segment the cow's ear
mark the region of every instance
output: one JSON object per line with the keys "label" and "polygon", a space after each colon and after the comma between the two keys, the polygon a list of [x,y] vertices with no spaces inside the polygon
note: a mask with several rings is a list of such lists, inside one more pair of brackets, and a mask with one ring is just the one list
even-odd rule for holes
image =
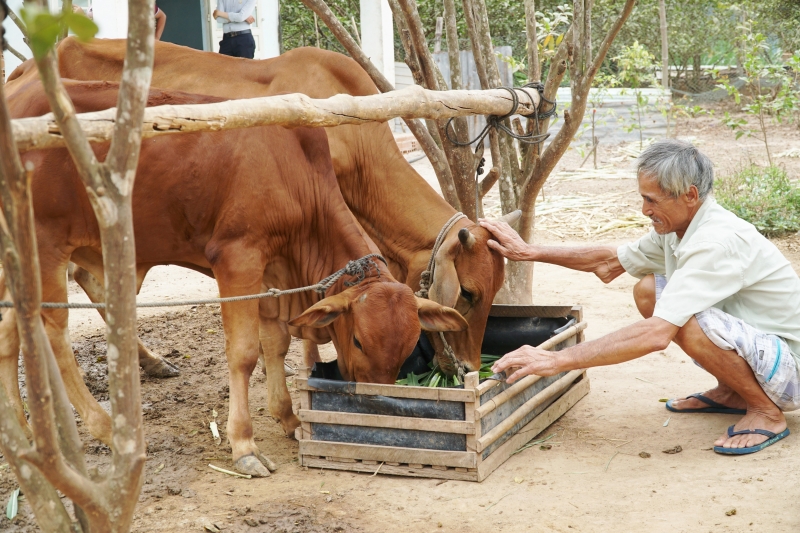
{"label": "cow's ear", "polygon": [[452,308],[443,306],[430,300],[421,298],[417,298],[418,315],[422,330],[427,331],[463,331],[468,328],[468,324],[462,315]]}
{"label": "cow's ear", "polygon": [[324,299],[314,305],[298,316],[288,322],[289,326],[300,327],[306,327],[321,328],[330,324],[344,312],[348,310],[350,303],[348,299],[339,294]]}
{"label": "cow's ear", "polygon": [[460,291],[460,285],[454,261],[461,244],[458,238],[452,238],[444,242],[434,258],[435,264],[434,276],[429,291],[429,295],[430,299],[445,306],[451,307],[455,307]]}

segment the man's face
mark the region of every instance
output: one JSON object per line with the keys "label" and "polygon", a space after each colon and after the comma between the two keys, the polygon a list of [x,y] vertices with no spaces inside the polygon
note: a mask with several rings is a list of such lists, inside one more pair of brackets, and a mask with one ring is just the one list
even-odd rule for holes
{"label": "man's face", "polygon": [[657,180],[645,175],[638,175],[638,188],[643,200],[642,213],[651,219],[655,231],[659,234],[677,233],[679,238],[682,238],[699,206],[698,192],[694,185],[685,193],[675,198],[669,193],[661,189]]}

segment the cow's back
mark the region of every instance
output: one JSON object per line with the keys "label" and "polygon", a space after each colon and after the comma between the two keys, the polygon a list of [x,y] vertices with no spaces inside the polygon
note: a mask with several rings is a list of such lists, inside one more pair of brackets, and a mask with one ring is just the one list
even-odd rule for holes
{"label": "cow's back", "polygon": [[[157,42],[152,83],[155,87],[178,88],[195,93],[213,95],[225,98],[245,98],[299,92],[315,98],[325,98],[342,93],[357,95],[377,94],[377,90],[367,74],[355,61],[341,54],[310,47],[294,49],[275,58],[255,61],[188,49],[171,43]],[[89,43],[82,43],[72,37],[59,44],[59,67],[62,77],[71,79],[119,81],[125,54],[125,40],[96,40]]]}
{"label": "cow's back", "polygon": [[[325,134],[318,128],[263,127],[187,134],[173,134],[143,139],[133,196],[134,220],[139,260],[145,262],[182,261],[204,262],[205,246],[213,236],[234,238],[245,229],[261,235],[267,248],[271,240],[283,242],[287,233],[294,234],[309,226],[308,222],[324,208],[335,214],[342,211],[349,216],[334,176]],[[97,226],[84,188],[66,148],[29,151],[24,156],[37,167],[32,185],[37,223],[55,246],[88,246],[99,242]],[[65,79],[65,86],[79,113],[106,109],[116,104],[118,84],[107,82],[80,82]],[[8,99],[14,118],[39,116],[50,111],[41,83],[35,80]],[[211,103],[221,98],[151,88],[147,105]],[[104,160],[109,143],[93,145],[98,160]]]}

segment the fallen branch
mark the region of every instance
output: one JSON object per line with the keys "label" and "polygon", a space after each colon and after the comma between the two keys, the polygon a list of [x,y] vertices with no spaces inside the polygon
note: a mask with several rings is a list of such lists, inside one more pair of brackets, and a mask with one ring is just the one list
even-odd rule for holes
{"label": "fallen branch", "polygon": [[[397,117],[443,119],[460,116],[493,114],[498,116],[509,112],[513,103],[507,90],[429,91],[414,86],[385,94],[356,97],[342,94],[326,99],[313,99],[301,94],[292,94],[206,104],[165,106],[146,108],[142,136],[146,138],[171,133],[182,133],[252,127],[268,125],[325,127],[372,122],[381,122]],[[64,145],[62,133],[51,113],[43,117],[12,120],[13,135],[21,152]],[[77,115],[78,122],[90,142],[101,142],[110,140],[115,126],[116,108],[103,111]],[[519,99],[518,114],[532,115],[538,102],[538,95],[517,91]]]}

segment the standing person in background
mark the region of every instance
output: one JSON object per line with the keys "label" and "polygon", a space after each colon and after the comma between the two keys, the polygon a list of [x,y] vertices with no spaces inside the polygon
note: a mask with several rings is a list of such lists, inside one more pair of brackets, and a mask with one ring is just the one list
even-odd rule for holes
{"label": "standing person in background", "polygon": [[167,17],[165,13],[156,5],[155,8],[155,21],[156,25],[155,32],[155,40],[160,41],[165,28]]}
{"label": "standing person in background", "polygon": [[249,26],[256,20],[252,17],[255,7],[256,0],[218,0],[217,7],[213,13],[213,17],[219,22],[223,23],[223,38],[220,42],[219,53],[230,56],[253,59],[255,51],[255,42]]}

